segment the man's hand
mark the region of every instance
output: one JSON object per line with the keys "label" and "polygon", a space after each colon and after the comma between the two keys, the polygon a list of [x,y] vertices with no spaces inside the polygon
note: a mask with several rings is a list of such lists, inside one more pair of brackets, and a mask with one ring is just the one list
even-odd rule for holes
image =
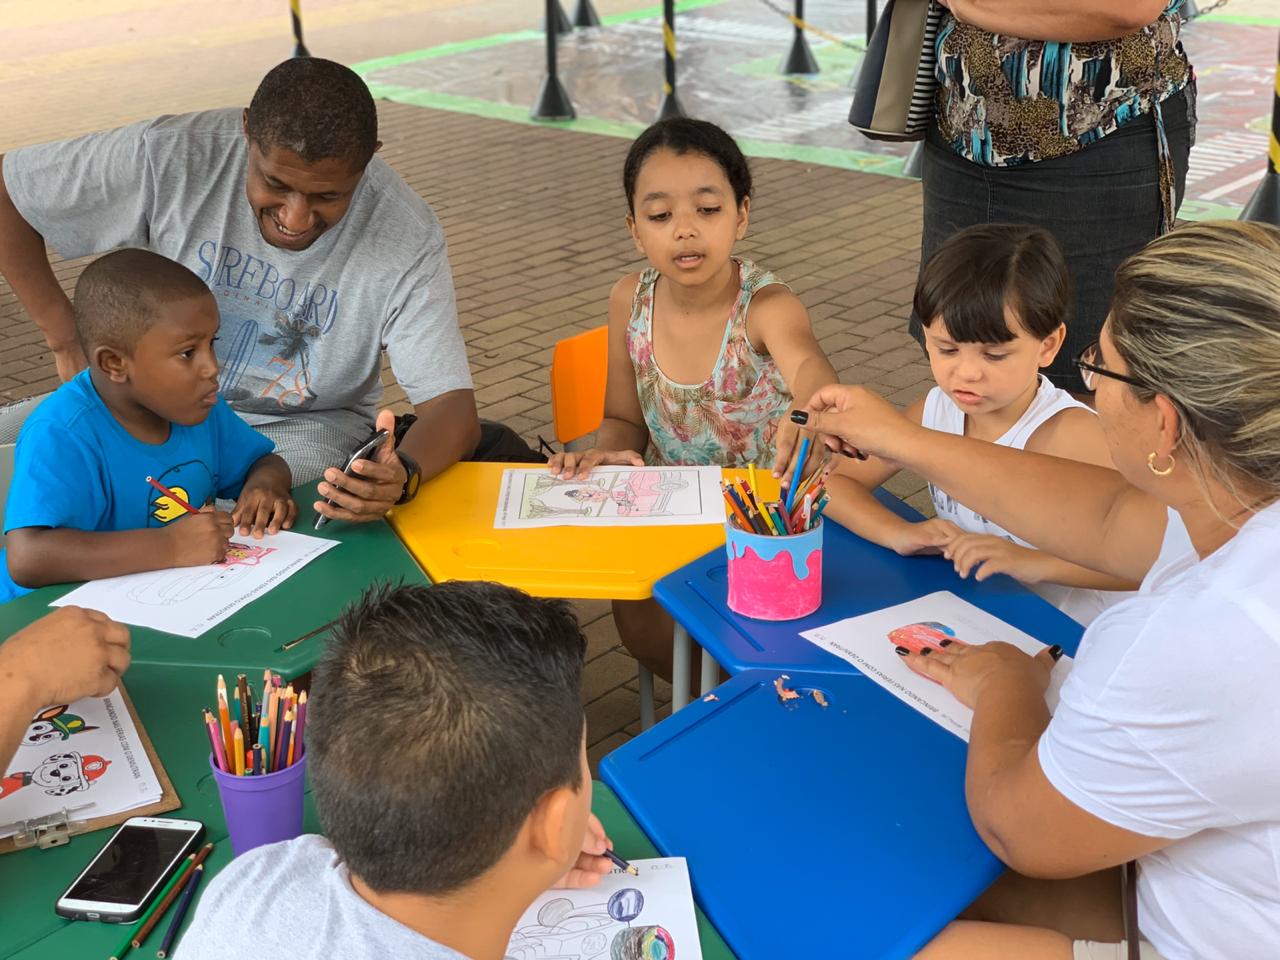
{"label": "man's hand", "polygon": [[592,448],[585,451],[556,453],[549,459],[548,468],[551,473],[561,479],[586,479],[595,467],[608,465],[624,465],[638,467],[644,467],[643,457],[634,450],[613,451],[596,448]]}
{"label": "man's hand", "polygon": [[160,529],[169,538],[170,560],[169,566],[179,567],[205,565],[220,562],[225,558],[230,539],[234,532],[234,522],[231,514],[206,506],[198,514],[185,516]]}
{"label": "man's hand", "polygon": [[595,886],[603,875],[607,875],[613,868],[612,862],[604,856],[604,851],[612,847],[599,820],[594,814],[589,814],[582,849],[575,865],[555,884],[553,888],[582,888]]}
{"label": "man's hand", "polygon": [[395,415],[390,409],[383,409],[378,415],[375,428],[387,430],[387,440],[379,447],[373,459],[358,460],[352,465],[353,475],[344,474],[339,467],[330,467],[324,473],[325,480],[318,485],[317,490],[321,497],[331,499],[333,503],[318,501],[313,504],[315,511],[332,520],[344,520],[352,522],[369,522],[383,518],[402,496],[408,476],[395,451]]}
{"label": "man's hand", "polygon": [[130,660],[130,637],[128,628],[95,611],[68,605],[38,620],[12,636],[0,648],[0,684],[25,692],[27,706],[34,711],[51,704],[69,702],[80,698],[105,696],[115,689]]}

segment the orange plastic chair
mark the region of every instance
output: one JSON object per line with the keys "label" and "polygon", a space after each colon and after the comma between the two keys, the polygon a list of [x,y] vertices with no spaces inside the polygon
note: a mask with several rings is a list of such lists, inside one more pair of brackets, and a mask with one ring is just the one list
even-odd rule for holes
{"label": "orange plastic chair", "polygon": [[[603,419],[608,361],[608,343],[607,326],[600,326],[589,331],[558,341],[554,347],[550,376],[553,425],[557,440],[566,446],[598,429]],[[641,729],[651,728],[655,721],[655,704],[652,674],[645,666],[638,664],[640,695]]]}
{"label": "orange plastic chair", "polygon": [[568,444],[597,430],[603,418],[608,359],[607,326],[600,327],[559,341],[554,346],[550,375],[553,425],[557,440],[562,444]]}

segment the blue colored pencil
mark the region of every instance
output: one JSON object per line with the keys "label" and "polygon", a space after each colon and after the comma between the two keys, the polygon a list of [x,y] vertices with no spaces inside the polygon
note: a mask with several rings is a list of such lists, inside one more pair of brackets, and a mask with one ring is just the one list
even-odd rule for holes
{"label": "blue colored pencil", "polygon": [[176,908],[157,955],[158,960],[164,960],[172,950],[176,937],[191,903],[196,889],[200,881],[204,868],[202,863],[194,869],[191,876],[187,882]]}
{"label": "blue colored pencil", "polygon": [[810,437],[804,436],[801,441],[791,484],[788,489],[785,506],[788,516],[793,508],[796,493],[801,484],[797,479],[801,475],[809,453],[811,442]]}

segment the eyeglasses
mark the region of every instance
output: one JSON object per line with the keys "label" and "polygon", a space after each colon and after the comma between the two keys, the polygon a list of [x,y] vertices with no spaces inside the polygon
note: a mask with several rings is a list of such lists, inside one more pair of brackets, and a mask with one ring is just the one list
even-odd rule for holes
{"label": "eyeglasses", "polygon": [[1101,355],[1098,342],[1096,341],[1084,349],[1074,362],[1079,370],[1084,387],[1090,394],[1096,390],[1098,376],[1105,376],[1144,389],[1151,389],[1147,384],[1135,378],[1109,370],[1101,364]]}

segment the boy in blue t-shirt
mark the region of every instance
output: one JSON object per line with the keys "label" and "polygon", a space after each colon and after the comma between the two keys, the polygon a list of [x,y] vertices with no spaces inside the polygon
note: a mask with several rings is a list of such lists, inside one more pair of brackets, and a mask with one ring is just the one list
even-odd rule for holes
{"label": "boy in blue t-shirt", "polygon": [[[189,269],[148,250],[124,249],[106,255],[87,267],[77,282],[74,297],[75,327],[90,366],[43,401],[25,424],[17,443],[14,474],[4,517],[8,549],[0,576],[0,603],[46,584],[97,579],[164,568],[208,564],[223,560],[234,529],[259,537],[291,526],[297,509],[290,495],[291,473],[268,440],[243,422],[218,395],[218,366],[213,347],[219,325],[217,304],[206,286]],[[206,506],[216,497],[239,498],[231,515]],[[201,512],[193,514],[147,481],[149,477]]]}

